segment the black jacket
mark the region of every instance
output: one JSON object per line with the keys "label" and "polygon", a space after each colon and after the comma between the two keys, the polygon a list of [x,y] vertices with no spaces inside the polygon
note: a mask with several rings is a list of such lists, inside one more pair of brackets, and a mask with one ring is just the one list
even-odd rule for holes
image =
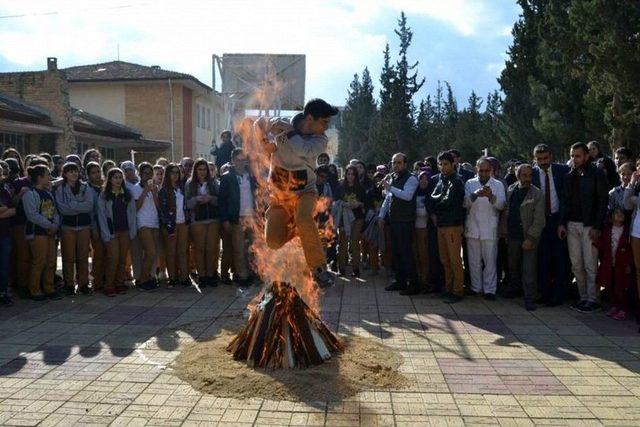
{"label": "black jacket", "polygon": [[[221,178],[219,194],[219,209],[220,221],[223,222],[228,221],[233,224],[237,224],[239,221],[240,205],[240,186],[238,180],[238,176],[234,168],[232,166]],[[255,199],[255,190],[257,186],[257,183],[254,177],[250,175],[251,190],[254,195],[254,201]]]}
{"label": "black jacket", "polygon": [[229,141],[222,144],[219,148],[214,144],[210,150],[210,154],[215,156],[215,163],[219,171],[222,166],[227,163],[231,161],[231,153],[235,147],[232,141]]}
{"label": "black jacket", "polygon": [[[167,188],[163,187],[158,191],[159,209],[158,208],[161,226],[165,228],[169,235],[173,235],[175,231],[177,213],[175,203],[170,203],[170,195]],[[183,198],[183,210],[185,217],[185,221],[188,222],[189,214],[186,204],[186,197]],[[180,189],[184,196],[184,190]]]}
{"label": "black jacket", "polygon": [[572,200],[572,191],[575,180],[580,180],[580,203],[581,221],[585,226],[589,226],[599,230],[603,227],[607,211],[608,197],[608,186],[605,174],[594,165],[590,163],[582,170],[572,169],[567,175],[564,184],[563,197],[560,202],[561,204],[560,214],[561,224],[566,225],[569,219],[568,216],[570,211]]}
{"label": "black jacket", "polygon": [[440,174],[439,179],[433,191],[430,196],[430,201],[428,209],[431,213],[437,215],[437,227],[464,225],[465,211],[463,206],[465,193],[464,184],[462,178],[457,173],[453,173],[447,176]]}

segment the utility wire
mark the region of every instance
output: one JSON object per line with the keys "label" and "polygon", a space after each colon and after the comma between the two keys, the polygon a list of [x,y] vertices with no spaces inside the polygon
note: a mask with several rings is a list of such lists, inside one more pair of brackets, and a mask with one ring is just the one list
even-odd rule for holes
{"label": "utility wire", "polygon": [[[0,15],[0,19],[12,19],[28,17],[37,16],[45,16],[58,15],[68,13],[67,11],[49,11],[47,12],[39,12],[19,14],[9,15]],[[83,12],[97,10],[108,10],[123,9],[146,5],[149,2],[145,2],[138,4],[128,4],[116,6],[102,7],[80,9],[79,11]]]}

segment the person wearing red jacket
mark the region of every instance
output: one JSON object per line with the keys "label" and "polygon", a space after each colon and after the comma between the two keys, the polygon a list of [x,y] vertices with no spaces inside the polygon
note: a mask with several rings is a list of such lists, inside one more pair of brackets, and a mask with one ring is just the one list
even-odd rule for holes
{"label": "person wearing red jacket", "polygon": [[607,315],[617,320],[625,320],[630,307],[631,295],[635,293],[635,281],[634,260],[629,235],[629,228],[625,223],[625,214],[623,208],[615,208],[610,214],[611,224],[606,226],[598,242],[598,252],[600,256],[600,264],[597,274],[596,283],[606,289],[611,297],[611,307]]}

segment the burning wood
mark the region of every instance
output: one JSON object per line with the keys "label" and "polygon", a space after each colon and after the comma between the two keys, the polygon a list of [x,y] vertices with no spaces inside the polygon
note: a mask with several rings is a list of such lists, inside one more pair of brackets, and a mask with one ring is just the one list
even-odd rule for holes
{"label": "burning wood", "polygon": [[345,348],[320,319],[318,315],[307,306],[294,287],[285,282],[275,282],[262,292],[259,304],[253,306],[247,325],[233,340],[226,349],[233,354],[234,360],[246,360],[249,366],[267,368],[302,368],[318,365],[331,358],[332,354]]}

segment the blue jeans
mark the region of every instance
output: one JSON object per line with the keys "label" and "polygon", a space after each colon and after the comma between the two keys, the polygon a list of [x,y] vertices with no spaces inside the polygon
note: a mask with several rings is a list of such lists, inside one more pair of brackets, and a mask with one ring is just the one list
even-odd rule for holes
{"label": "blue jeans", "polygon": [[0,295],[8,294],[9,268],[10,264],[11,248],[11,236],[0,237]]}

